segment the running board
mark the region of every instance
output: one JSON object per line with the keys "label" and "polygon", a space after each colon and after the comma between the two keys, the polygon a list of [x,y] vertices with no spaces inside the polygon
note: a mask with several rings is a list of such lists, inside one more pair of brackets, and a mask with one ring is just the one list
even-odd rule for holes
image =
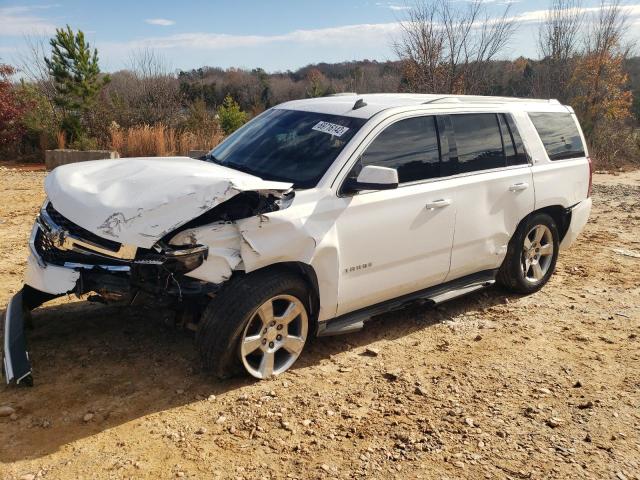
{"label": "running board", "polygon": [[352,312],[343,315],[319,324],[317,336],[331,336],[354,332],[363,328],[365,322],[374,316],[400,309],[417,302],[428,302],[434,305],[442,303],[452,299],[460,297],[494,284],[497,270],[487,270],[439,285],[383,302]]}

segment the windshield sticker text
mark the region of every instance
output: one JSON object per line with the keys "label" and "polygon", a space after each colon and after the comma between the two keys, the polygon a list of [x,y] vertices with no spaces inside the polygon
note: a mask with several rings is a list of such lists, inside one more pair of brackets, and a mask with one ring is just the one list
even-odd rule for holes
{"label": "windshield sticker text", "polygon": [[324,121],[319,121],[316,125],[312,127],[312,130],[318,131],[339,137],[340,137],[350,129],[344,126]]}

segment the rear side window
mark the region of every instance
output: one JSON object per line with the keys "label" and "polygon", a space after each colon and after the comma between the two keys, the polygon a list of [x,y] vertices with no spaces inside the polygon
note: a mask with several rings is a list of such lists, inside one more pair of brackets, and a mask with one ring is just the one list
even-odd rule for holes
{"label": "rear side window", "polygon": [[440,155],[437,129],[434,115],[401,120],[389,126],[379,135],[375,139],[361,157],[360,166],[370,165],[387,167],[396,169],[398,173],[399,183],[405,183],[438,177],[440,173]]}
{"label": "rear side window", "polygon": [[483,113],[479,114],[459,114],[450,116],[454,134],[458,160],[457,173],[463,173],[504,167],[506,162],[501,133],[497,115],[493,113]]}
{"label": "rear side window", "polygon": [[584,147],[574,117],[569,113],[529,113],[529,116],[533,123],[543,143],[550,160],[557,160],[584,157],[585,155]]}

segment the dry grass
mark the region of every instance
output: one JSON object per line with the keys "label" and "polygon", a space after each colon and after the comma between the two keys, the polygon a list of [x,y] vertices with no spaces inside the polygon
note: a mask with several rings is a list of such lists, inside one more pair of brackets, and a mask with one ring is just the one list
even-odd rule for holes
{"label": "dry grass", "polygon": [[56,133],[57,148],[62,150],[65,149],[66,145],[66,136],[64,132],[60,131]]}
{"label": "dry grass", "polygon": [[191,150],[207,150],[212,148],[222,140],[223,136],[219,130],[200,131],[196,132],[182,131],[160,124],[155,125],[144,125],[123,129],[116,125],[112,125],[110,129],[110,143],[109,148],[119,152],[121,157],[151,156],[186,155]]}

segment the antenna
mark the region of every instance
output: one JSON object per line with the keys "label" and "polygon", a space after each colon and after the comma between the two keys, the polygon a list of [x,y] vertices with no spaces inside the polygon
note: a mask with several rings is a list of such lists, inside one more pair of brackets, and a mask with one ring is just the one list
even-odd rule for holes
{"label": "antenna", "polygon": [[361,98],[355,102],[355,103],[352,109],[352,110],[356,110],[363,107],[367,106],[367,103]]}

